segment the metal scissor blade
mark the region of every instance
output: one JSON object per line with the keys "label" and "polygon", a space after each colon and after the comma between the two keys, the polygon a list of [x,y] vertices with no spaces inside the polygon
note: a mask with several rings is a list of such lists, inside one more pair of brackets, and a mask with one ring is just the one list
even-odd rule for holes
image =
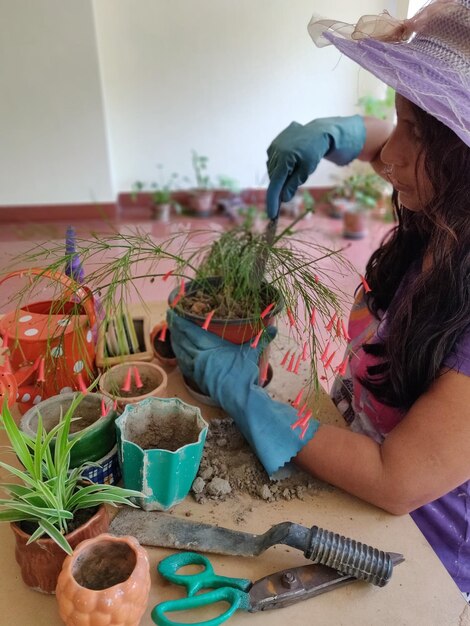
{"label": "metal scissor blade", "polygon": [[[254,582],[249,592],[251,602],[250,611],[254,612],[286,607],[290,605],[316,596],[354,582],[359,582],[357,578],[339,572],[329,567],[321,565],[306,565],[277,572]],[[398,565],[404,561],[403,555],[395,553],[389,553],[392,559],[393,565]]]}

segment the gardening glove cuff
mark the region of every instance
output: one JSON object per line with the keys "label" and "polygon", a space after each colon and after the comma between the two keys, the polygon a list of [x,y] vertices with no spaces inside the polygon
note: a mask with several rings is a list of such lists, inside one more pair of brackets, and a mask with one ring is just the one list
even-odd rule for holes
{"label": "gardening glove cuff", "polygon": [[199,387],[218,403],[233,419],[270,476],[274,474],[294,457],[300,450],[314,435],[319,425],[317,420],[311,419],[302,439],[300,435],[300,429],[291,427],[299,419],[293,407],[273,400],[257,383],[259,374],[258,362],[261,351],[274,337],[276,330],[269,326],[255,349],[249,343],[238,345],[232,344],[184,319],[170,311],[168,315],[173,350],[184,375],[193,379]]}
{"label": "gardening glove cuff", "polygon": [[323,157],[338,165],[345,165],[349,163],[359,155],[364,145],[366,137],[366,131],[363,118],[359,115],[347,117],[336,117],[316,119],[304,126],[294,121],[274,139],[267,151],[268,157],[267,165],[270,182],[267,192],[267,208],[268,216],[272,219],[277,217],[280,203],[289,201],[294,195],[298,187],[306,181],[309,175],[314,172]]}

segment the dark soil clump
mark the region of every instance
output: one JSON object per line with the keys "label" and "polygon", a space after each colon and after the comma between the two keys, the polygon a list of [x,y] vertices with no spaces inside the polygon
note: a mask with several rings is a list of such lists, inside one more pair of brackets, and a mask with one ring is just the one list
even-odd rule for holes
{"label": "dark soil clump", "polygon": [[124,543],[117,543],[109,541],[99,544],[91,547],[77,558],[73,568],[73,575],[76,581],[81,586],[93,590],[102,590],[123,582],[127,580],[132,573],[136,565],[136,557],[134,552],[129,546]]}
{"label": "dark soil clump", "polygon": [[188,444],[194,443],[198,440],[200,429],[196,423],[192,420],[187,420],[179,419],[176,413],[172,416],[166,416],[164,420],[155,419],[155,422],[150,421],[144,432],[133,432],[132,424],[129,424],[129,432],[125,434],[130,440],[144,450],[156,449],[174,451]]}

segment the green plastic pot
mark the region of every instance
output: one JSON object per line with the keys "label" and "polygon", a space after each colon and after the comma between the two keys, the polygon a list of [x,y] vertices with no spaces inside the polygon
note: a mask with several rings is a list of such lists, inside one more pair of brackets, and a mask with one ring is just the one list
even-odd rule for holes
{"label": "green plastic pot", "polygon": [[[80,421],[72,422],[71,429],[80,429],[77,433],[71,433],[69,438],[73,439],[79,432],[83,434],[82,439],[73,446],[71,453],[71,468],[77,467],[86,462],[97,462],[108,454],[116,444],[116,433],[114,424],[117,414],[113,409],[113,401],[104,395],[96,393],[87,393],[76,410],[73,417],[83,417],[88,425],[84,428],[80,428]],[[51,430],[57,423],[70,406],[77,393],[63,393],[44,400],[26,412],[21,419],[20,426],[21,430],[31,437],[35,437],[37,432],[38,417],[40,413],[46,431]],[[103,399],[106,407],[106,416],[101,416],[101,407]],[[51,446],[54,447],[54,439]]]}
{"label": "green plastic pot", "polygon": [[207,433],[208,425],[202,417],[199,408],[185,403],[176,398],[149,398],[136,404],[127,405],[123,413],[116,421],[119,458],[121,465],[124,487],[141,491],[145,497],[133,499],[143,510],[167,510],[183,500],[189,492],[200,465]]}

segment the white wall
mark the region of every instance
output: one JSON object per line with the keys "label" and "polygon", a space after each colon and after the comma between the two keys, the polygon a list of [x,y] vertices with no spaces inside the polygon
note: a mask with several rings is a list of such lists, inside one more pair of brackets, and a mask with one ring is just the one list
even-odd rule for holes
{"label": "white wall", "polygon": [[93,14],[90,0],[0,0],[0,205],[104,201],[115,199],[110,178]]}
{"label": "white wall", "polygon": [[[358,97],[365,92],[381,92],[378,82],[332,48],[316,50],[305,29],[313,12],[351,22],[364,13],[378,13],[384,8],[406,11],[407,0],[185,0],[0,0],[0,205],[110,201],[119,190],[128,190],[135,179],[155,179],[157,163],[163,163],[168,171],[191,176],[190,149],[209,156],[211,173],[231,175],[244,186],[266,185],[265,151],[272,138],[293,119],[304,122],[318,116],[351,114]],[[329,184],[335,167],[324,162],[310,182],[317,185]]]}
{"label": "white wall", "polygon": [[[156,164],[162,163],[168,173],[175,171],[183,175],[192,175],[190,160],[191,148],[209,157],[209,169],[213,175],[224,174],[234,177],[244,186],[266,185],[265,164],[266,148],[277,133],[294,119],[303,123],[320,116],[352,114],[360,93],[380,91],[379,82],[332,48],[316,49],[307,33],[307,25],[313,12],[347,21],[355,21],[361,14],[381,12],[384,7],[395,13],[396,0],[197,0],[94,0],[100,62],[103,80],[114,184],[117,190],[126,190],[137,179],[156,179]],[[324,162],[310,182],[317,185],[331,184],[330,174],[336,167]]]}

